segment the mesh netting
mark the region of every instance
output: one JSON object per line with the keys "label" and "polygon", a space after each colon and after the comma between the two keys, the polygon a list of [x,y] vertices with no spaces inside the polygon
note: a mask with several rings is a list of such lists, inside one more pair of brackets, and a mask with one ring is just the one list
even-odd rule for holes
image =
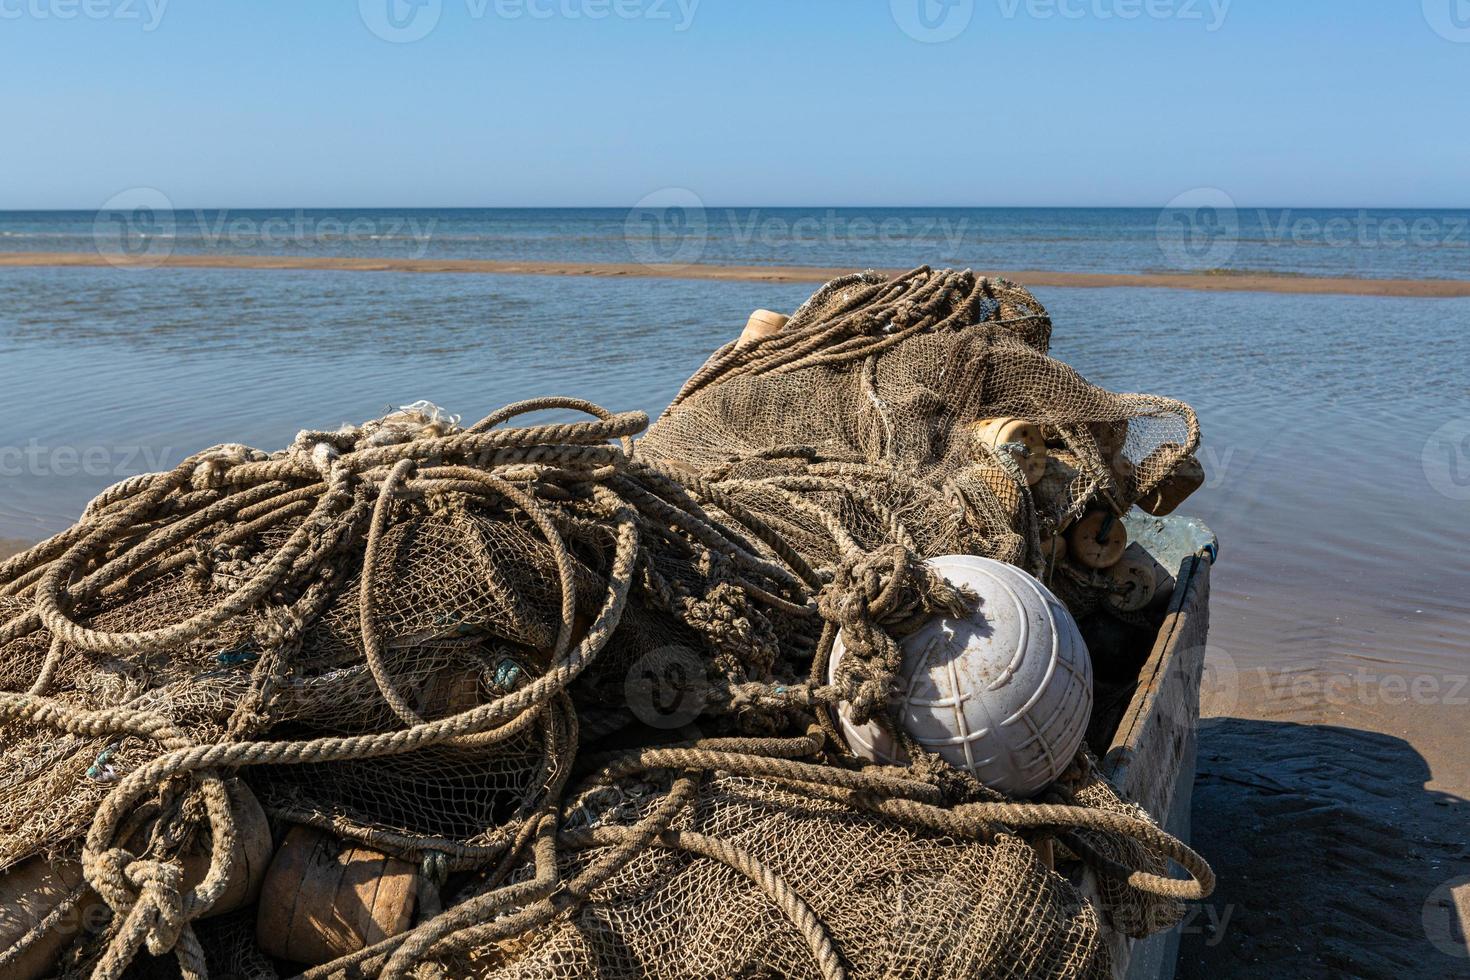
{"label": "mesh netting", "polygon": [[[975,601],[924,566],[927,557],[962,552],[1011,561],[1047,579],[1080,616],[1108,595],[1106,578],[1059,560],[1046,543],[1088,510],[1119,513],[1159,485],[1199,441],[1193,413],[1172,399],[1103,392],[1046,354],[1051,322],[1030,294],[1009,283],[923,269],[891,281],[869,274],[828,283],[776,335],[718,351],[634,447],[648,420],[565,398],[518,403],[467,427],[424,404],[336,432],[305,432],[279,453],[227,444],[103,492],[74,527],[0,567],[0,865],[12,887],[26,868],[80,869],[87,885],[56,889],[66,904],[100,908],[96,923],[52,943],[55,914],[17,925],[0,913],[0,971],[46,950],[44,973],[268,976],[301,968],[263,951],[240,799],[259,800],[280,847],[287,828],[303,824],[411,864],[417,888],[412,925],[311,970],[310,975],[555,977],[860,976],[1092,977],[1109,975],[1104,925],[1138,935],[1165,926],[1212,881],[1206,865],[1110,789],[1084,751],[1061,781],[1033,801],[1007,800],[895,732],[911,762],[890,768],[855,760],[831,725],[834,706],[893,728],[888,699],[906,635],[933,614],[965,615]],[[1047,476],[1032,489],[1012,447],[976,440],[972,423],[1002,415],[1032,420],[1047,434]],[[1083,900],[1076,883],[1084,866],[1107,879],[1101,905]],[[586,413],[585,421],[528,424],[522,416],[550,409]],[[847,651],[831,684],[825,669],[840,626]],[[1171,859],[1193,880],[1167,878]]]}

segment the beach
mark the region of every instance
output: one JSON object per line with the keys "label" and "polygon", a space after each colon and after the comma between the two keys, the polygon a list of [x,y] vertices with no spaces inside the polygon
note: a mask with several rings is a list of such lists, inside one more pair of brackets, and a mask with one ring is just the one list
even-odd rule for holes
{"label": "beach", "polygon": [[[1460,547],[1466,513],[1453,436],[1466,416],[1469,303],[1462,292],[1353,292],[1303,276],[1271,276],[1268,289],[1239,276],[1202,276],[1209,286],[1137,273],[1015,273],[1047,306],[1054,320],[1053,354],[1110,390],[1155,392],[1188,400],[1200,412],[1207,483],[1183,510],[1206,520],[1219,536],[1193,816],[1193,843],[1212,862],[1221,886],[1182,926],[1181,977],[1439,977],[1465,975],[1466,962],[1444,951],[1470,910],[1441,905],[1466,896],[1470,766],[1462,750],[1470,733],[1470,556]],[[117,269],[99,260],[33,261],[29,252],[0,256],[10,300],[0,314],[0,344],[13,410],[0,425],[4,465],[0,533],[9,549],[63,529],[95,492],[131,472],[167,467],[204,446],[233,440],[272,450],[289,443],[299,428],[335,426],[425,397],[470,419],[521,397],[558,392],[656,414],[708,352],[734,336],[753,307],[791,311],[831,269],[698,266],[680,277],[635,264],[436,260],[410,270],[378,257],[174,255],[157,270]],[[1361,280],[1364,289],[1394,289],[1394,279]]]}

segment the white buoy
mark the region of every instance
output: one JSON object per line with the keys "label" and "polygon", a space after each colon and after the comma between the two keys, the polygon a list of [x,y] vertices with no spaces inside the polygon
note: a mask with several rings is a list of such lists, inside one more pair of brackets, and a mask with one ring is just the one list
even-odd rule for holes
{"label": "white buoy", "polygon": [[[904,662],[896,683],[897,714],[905,731],[919,743],[999,791],[1018,797],[1033,797],[1062,774],[1074,758],[1083,740],[1093,704],[1092,668],[1086,646],[1070,613],[1057,597],[1033,577],[1015,566],[976,556],[942,556],[926,563],[954,584],[968,586],[982,598],[975,612],[962,620],[938,616],[903,641]],[[854,754],[884,764],[902,763],[902,749],[876,724],[854,725],[843,707],[839,713],[840,726]],[[833,680],[846,647],[839,631],[829,666],[829,680]]]}

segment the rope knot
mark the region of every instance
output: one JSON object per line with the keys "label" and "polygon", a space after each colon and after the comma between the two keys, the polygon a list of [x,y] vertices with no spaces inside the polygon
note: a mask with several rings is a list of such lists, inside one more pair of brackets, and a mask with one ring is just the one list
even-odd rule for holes
{"label": "rope knot", "polygon": [[126,870],[126,878],[139,890],[134,911],[141,909],[145,919],[147,949],[156,956],[166,953],[174,948],[186,923],[183,905],[183,870],[179,865],[168,862],[149,860],[139,860],[131,863]]}
{"label": "rope knot", "polygon": [[266,651],[281,650],[297,643],[304,635],[309,624],[306,618],[301,611],[292,606],[272,606],[264,609],[254,633],[254,639],[259,650]]}
{"label": "rope knot", "polygon": [[163,955],[174,948],[187,924],[184,908],[184,873],[181,866],[172,862],[141,858],[124,848],[113,848],[97,853],[84,854],[84,867],[87,880],[117,916],[126,916],[125,932],[132,934],[135,943],[141,939],[153,955]]}
{"label": "rope knot", "polygon": [[131,852],[122,848],[113,848],[102,852],[84,856],[84,869],[88,881],[113,911],[124,911],[132,906],[137,896],[126,873],[127,867],[138,858]]}
{"label": "rope knot", "polygon": [[836,668],[834,684],[856,724],[864,724],[884,710],[893,682],[902,666],[903,654],[900,641],[937,613],[957,617],[968,614],[977,600],[972,592],[953,586],[900,544],[868,552],[850,551],[838,565],[832,582],[817,596],[817,609],[824,619],[839,626],[844,653]]}

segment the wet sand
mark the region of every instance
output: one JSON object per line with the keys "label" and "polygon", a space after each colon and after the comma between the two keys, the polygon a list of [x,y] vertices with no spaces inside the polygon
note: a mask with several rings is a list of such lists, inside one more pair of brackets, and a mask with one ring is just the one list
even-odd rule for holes
{"label": "wet sand", "polygon": [[[0,267],[154,267],[268,270],[315,270],[682,279],[787,283],[823,282],[852,271],[849,267],[757,266],[750,265],[529,262],[457,259],[387,259],[334,256],[175,254],[164,257],[132,257],[94,253],[0,252]],[[1337,278],[1251,273],[1090,273],[1031,270],[1012,271],[982,270],[986,274],[1025,283],[1029,287],[1084,288],[1165,288],[1223,292],[1263,292],[1296,294],[1436,298],[1470,297],[1470,280]],[[877,270],[897,275],[907,269]]]}
{"label": "wet sand", "polygon": [[1179,980],[1265,977],[1423,979],[1470,977],[1470,954],[1465,931],[1470,924],[1470,784],[1461,725],[1412,704],[1337,705],[1285,698],[1247,671],[1237,691],[1212,690],[1207,672],[1193,805],[1192,837],[1219,876],[1217,890],[1182,926]]}

